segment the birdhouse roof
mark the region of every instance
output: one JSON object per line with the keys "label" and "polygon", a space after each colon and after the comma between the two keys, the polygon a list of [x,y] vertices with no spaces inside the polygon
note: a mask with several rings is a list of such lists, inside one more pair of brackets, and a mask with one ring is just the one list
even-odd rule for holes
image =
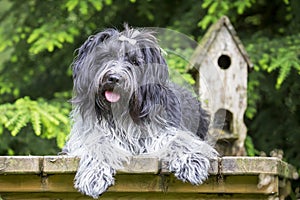
{"label": "birdhouse roof", "polygon": [[213,43],[220,32],[221,28],[225,26],[225,27],[229,32],[232,37],[233,40],[239,51],[247,64],[249,72],[253,67],[253,65],[249,58],[249,57],[242,43],[237,35],[237,34],[228,17],[227,16],[223,16],[215,23],[211,26],[202,39],[195,52],[193,57],[196,58],[191,60],[197,61],[192,64],[197,64],[197,65],[201,64],[203,60],[206,56],[206,54]]}

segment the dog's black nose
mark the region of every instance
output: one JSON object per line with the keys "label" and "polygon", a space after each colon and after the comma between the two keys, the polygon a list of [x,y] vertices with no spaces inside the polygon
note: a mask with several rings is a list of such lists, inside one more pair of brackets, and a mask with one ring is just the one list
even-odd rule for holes
{"label": "dog's black nose", "polygon": [[121,77],[119,75],[115,74],[110,74],[109,76],[108,74],[107,81],[109,83],[115,84],[119,82]]}

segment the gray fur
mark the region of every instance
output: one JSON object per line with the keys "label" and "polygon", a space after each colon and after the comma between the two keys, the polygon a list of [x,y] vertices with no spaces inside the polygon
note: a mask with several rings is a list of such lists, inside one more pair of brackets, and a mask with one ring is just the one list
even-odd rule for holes
{"label": "gray fur", "polygon": [[73,124],[69,138],[63,150],[66,154],[80,157],[80,163],[75,179],[75,187],[84,194],[97,198],[110,186],[114,184],[114,176],[117,170],[123,168],[123,163],[129,161],[130,156],[137,155],[151,155],[168,162],[170,172],[183,181],[198,185],[207,179],[211,160],[216,158],[218,154],[205,140],[209,124],[209,115],[201,108],[201,104],[186,90],[171,83],[168,78],[168,67],[155,38],[153,33],[142,29],[131,29],[126,26],[124,31],[120,32],[114,29],[108,29],[89,38],[78,50],[78,54],[73,63],[74,91],[74,96],[72,100],[73,110],[71,114]]}

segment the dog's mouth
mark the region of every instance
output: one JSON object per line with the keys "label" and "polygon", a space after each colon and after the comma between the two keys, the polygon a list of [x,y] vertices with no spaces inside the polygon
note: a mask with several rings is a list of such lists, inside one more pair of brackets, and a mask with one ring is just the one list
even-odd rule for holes
{"label": "dog's mouth", "polygon": [[113,103],[115,103],[119,101],[121,96],[120,93],[119,93],[115,91],[106,90],[104,93],[105,98],[108,102]]}

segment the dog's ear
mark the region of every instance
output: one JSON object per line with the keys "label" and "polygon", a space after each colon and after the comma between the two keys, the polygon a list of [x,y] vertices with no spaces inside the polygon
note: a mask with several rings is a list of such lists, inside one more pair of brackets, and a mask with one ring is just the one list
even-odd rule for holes
{"label": "dog's ear", "polygon": [[73,62],[72,66],[73,74],[73,78],[75,79],[81,67],[82,63],[88,54],[92,50],[98,45],[109,38],[119,33],[116,29],[106,29],[105,31],[97,33],[96,35],[91,35],[77,51],[78,51],[78,53]]}
{"label": "dog's ear", "polygon": [[142,50],[143,55],[144,53],[144,58],[146,63],[155,63],[157,64],[166,65],[166,61],[162,54],[161,48],[153,46],[155,47],[143,47]]}
{"label": "dog's ear", "polygon": [[[164,57],[163,56],[162,51],[157,47],[142,47],[141,50],[143,54],[145,65],[146,65],[144,73],[145,79],[149,84],[149,82],[160,83],[164,84],[168,79],[169,75],[167,63]],[[151,80],[154,78],[156,80]]]}
{"label": "dog's ear", "polygon": [[144,85],[140,87],[132,97],[129,102],[130,108],[129,112],[134,122],[138,124],[142,122],[147,122],[147,120],[151,121],[156,120],[160,121],[160,119],[165,119],[168,124],[173,127],[177,127],[180,125],[181,115],[180,107],[180,103],[174,92],[170,89],[166,87],[159,84],[147,84],[149,85]]}

